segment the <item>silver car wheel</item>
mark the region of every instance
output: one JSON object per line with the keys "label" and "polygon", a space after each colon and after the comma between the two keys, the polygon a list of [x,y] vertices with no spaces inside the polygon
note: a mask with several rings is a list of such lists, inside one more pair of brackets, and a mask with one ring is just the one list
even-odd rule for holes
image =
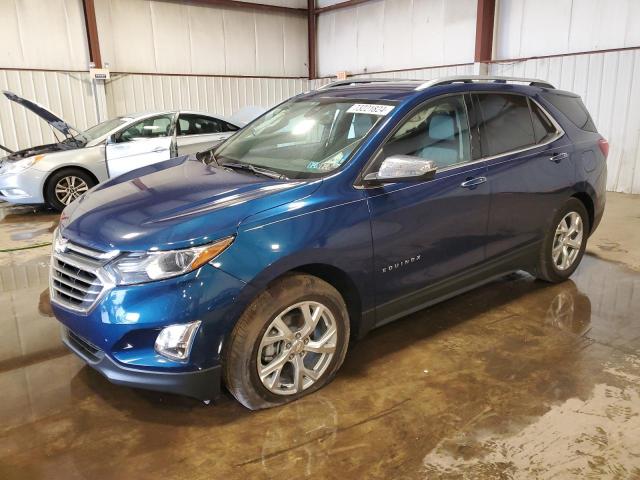
{"label": "silver car wheel", "polygon": [[68,205],[88,190],[88,184],[82,179],[75,176],[68,176],[60,179],[55,186],[55,194],[58,201],[65,205]]}
{"label": "silver car wheel", "polygon": [[337,325],[334,317],[328,307],[316,301],[304,301],[288,307],[274,318],[267,328],[260,343],[257,354],[257,365],[258,375],[262,383],[270,392],[280,395],[290,395],[298,393],[312,386],[323,375],[334,356],[337,344]]}
{"label": "silver car wheel", "polygon": [[573,211],[566,214],[557,226],[552,249],[552,256],[555,267],[561,271],[569,269],[574,263],[579,253],[582,246],[584,229],[581,216],[576,212]]}

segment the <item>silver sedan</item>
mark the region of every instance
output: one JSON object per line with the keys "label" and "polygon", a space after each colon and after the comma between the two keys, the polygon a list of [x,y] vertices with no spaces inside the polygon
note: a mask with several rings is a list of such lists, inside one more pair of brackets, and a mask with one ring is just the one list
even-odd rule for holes
{"label": "silver sedan", "polygon": [[123,116],[111,119],[80,132],[42,106],[9,92],[4,92],[6,97],[28,109],[50,124],[61,136],[58,142],[14,152],[0,145],[9,155],[0,159],[0,200],[18,204],[47,204],[59,211],[96,184],[129,171],[178,156],[195,153],[209,148],[230,136],[260,112],[253,106],[229,119],[204,113],[185,111],[164,111]]}

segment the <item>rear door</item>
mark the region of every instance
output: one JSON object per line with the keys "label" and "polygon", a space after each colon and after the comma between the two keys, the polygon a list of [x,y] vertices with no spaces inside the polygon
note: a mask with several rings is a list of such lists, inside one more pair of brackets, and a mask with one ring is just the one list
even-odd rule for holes
{"label": "rear door", "polygon": [[184,155],[196,153],[210,148],[227,138],[240,128],[223,120],[212,117],[199,114],[181,113],[178,118],[177,124],[176,137],[178,151],[178,155]]}
{"label": "rear door", "polygon": [[491,190],[491,205],[489,214],[487,256],[489,258],[532,245],[541,240],[544,232],[555,211],[565,200],[575,179],[575,168],[572,157],[573,147],[558,124],[540,106],[536,101],[524,95],[509,93],[478,93],[473,95],[476,108],[480,116],[480,137],[482,153],[487,162],[489,183]]}
{"label": "rear door", "polygon": [[174,114],[164,114],[143,119],[130,125],[114,135],[112,142],[108,142],[106,146],[106,158],[110,178],[114,177],[135,169],[172,158],[171,146],[173,139]]}

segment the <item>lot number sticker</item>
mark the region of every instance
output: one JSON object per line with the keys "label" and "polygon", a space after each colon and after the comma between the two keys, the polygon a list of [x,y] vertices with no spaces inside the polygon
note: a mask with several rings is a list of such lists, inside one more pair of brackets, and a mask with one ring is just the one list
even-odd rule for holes
{"label": "lot number sticker", "polygon": [[383,116],[387,115],[391,111],[393,110],[394,106],[389,105],[375,104],[355,104],[347,110],[347,113],[356,113],[369,114]]}

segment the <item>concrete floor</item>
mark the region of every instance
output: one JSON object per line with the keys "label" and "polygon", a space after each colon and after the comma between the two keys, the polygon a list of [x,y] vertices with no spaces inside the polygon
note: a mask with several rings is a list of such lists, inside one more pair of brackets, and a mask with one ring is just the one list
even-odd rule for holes
{"label": "concrete floor", "polygon": [[[603,225],[591,241],[589,252],[572,280],[559,285],[546,285],[519,273],[374,331],[351,350],[337,379],[324,390],[286,407],[250,413],[226,395],[217,405],[207,407],[190,399],[144,392],[113,386],[61,347],[57,323],[50,315],[47,292],[48,246],[0,254],[0,479],[62,478],[70,479],[167,478],[171,479],[260,478],[431,478],[640,478],[640,217],[640,197],[610,195]],[[57,216],[28,209],[0,207],[0,250],[38,245],[48,241]]]}

